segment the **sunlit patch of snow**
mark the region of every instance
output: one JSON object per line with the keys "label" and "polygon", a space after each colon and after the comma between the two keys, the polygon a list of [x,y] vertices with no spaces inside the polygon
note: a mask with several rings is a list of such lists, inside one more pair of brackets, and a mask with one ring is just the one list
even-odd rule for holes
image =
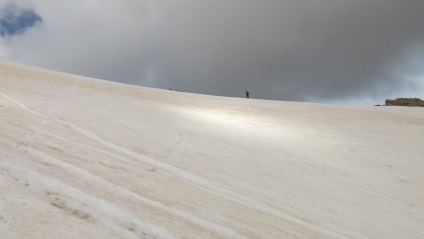
{"label": "sunlit patch of snow", "polygon": [[222,131],[218,132],[231,137],[232,134],[239,135],[245,135],[247,136],[254,135],[254,137],[261,137],[278,140],[287,141],[298,141],[303,136],[295,133],[296,130],[289,124],[283,122],[279,124],[268,120],[264,117],[246,114],[239,112],[229,112],[224,109],[221,110],[217,109],[209,109],[206,107],[202,108],[184,107],[179,107],[178,111],[190,118],[204,123],[208,127],[219,127]]}

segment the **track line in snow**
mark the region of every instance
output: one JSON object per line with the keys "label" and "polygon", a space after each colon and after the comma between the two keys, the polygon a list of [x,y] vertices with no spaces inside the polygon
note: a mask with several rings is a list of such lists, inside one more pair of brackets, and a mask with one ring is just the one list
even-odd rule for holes
{"label": "track line in snow", "polygon": [[15,162],[0,162],[0,166],[2,170],[7,170],[11,177],[19,183],[31,182],[25,186],[45,197],[51,205],[59,210],[65,211],[82,220],[88,220],[88,223],[96,223],[89,220],[94,219],[114,230],[119,232],[127,238],[157,238],[170,239],[177,238],[164,229],[146,222],[141,221],[137,216],[102,199],[95,197],[75,188],[69,186],[63,183],[36,171],[27,168],[23,165],[19,165]]}
{"label": "track line in snow", "polygon": [[[69,122],[58,119],[54,119],[60,122],[67,125],[84,136],[93,140],[109,148],[122,153],[136,159],[162,169],[170,173],[191,183],[197,184],[197,185],[211,189],[215,193],[221,195],[230,200],[238,199],[237,201],[246,206],[251,207],[264,213],[272,215],[295,224],[297,224],[309,229],[317,231],[325,235],[334,237],[347,239],[347,237],[331,230],[318,225],[312,224],[295,217],[286,213],[277,212],[277,210],[267,205],[236,193],[225,188],[225,186],[220,185],[208,179],[199,176],[187,171],[178,168],[168,164],[137,153],[102,139],[94,133],[79,127]],[[284,210],[291,212],[290,208],[285,208]]]}
{"label": "track line in snow", "polygon": [[73,79],[72,84],[67,88],[65,92],[56,92],[56,95],[49,99],[49,105],[46,113],[44,114],[34,110],[32,110],[24,104],[0,92],[1,96],[19,107],[24,110],[30,112],[39,116],[39,119],[33,123],[30,128],[33,129],[25,135],[25,140],[22,144],[28,145],[33,143],[35,139],[39,137],[44,133],[48,124],[54,117],[54,115],[58,108],[60,99],[64,98],[76,91],[79,87],[79,79]]}
{"label": "track line in snow", "polygon": [[165,206],[157,201],[151,200],[140,195],[126,188],[109,182],[90,172],[71,164],[64,162],[33,148],[28,146],[21,148],[31,155],[36,157],[45,163],[51,164],[63,169],[72,175],[80,178],[84,181],[94,182],[98,185],[100,185],[105,189],[114,189],[110,191],[115,193],[119,192],[125,195],[123,196],[134,198],[141,202],[153,207],[164,211],[170,214],[183,219],[191,222],[207,230],[212,231],[218,234],[232,238],[246,239],[249,238],[236,232],[230,229],[225,227],[205,220],[188,213],[186,213],[175,208]]}

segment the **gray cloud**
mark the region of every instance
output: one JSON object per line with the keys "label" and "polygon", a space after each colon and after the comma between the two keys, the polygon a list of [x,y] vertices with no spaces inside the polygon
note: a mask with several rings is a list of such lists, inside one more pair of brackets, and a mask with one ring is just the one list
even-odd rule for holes
{"label": "gray cloud", "polygon": [[210,0],[202,1],[192,0],[118,1],[84,0],[65,1],[29,0],[23,3],[31,4],[43,18],[43,23],[38,30],[29,31],[23,36],[1,44],[4,58],[73,73],[129,83],[201,93],[241,97],[246,89],[251,90],[251,97],[280,100],[339,101],[389,97],[399,93],[412,92],[423,85],[419,77],[424,71],[421,65],[424,39],[424,1],[418,0],[262,0]]}

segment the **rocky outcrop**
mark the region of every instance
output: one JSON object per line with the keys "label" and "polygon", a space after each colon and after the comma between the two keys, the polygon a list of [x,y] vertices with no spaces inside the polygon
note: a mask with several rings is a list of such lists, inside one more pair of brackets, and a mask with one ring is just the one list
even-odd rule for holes
{"label": "rocky outcrop", "polygon": [[424,107],[424,101],[419,98],[398,98],[394,100],[387,99],[385,102],[385,105],[388,106],[399,106],[418,107]]}

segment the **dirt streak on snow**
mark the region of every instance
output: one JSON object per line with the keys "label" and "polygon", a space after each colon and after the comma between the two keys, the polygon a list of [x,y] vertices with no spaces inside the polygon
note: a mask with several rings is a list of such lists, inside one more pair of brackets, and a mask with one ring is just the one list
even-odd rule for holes
{"label": "dirt streak on snow", "polygon": [[314,104],[265,101],[206,96],[132,86],[92,79],[7,63],[0,63],[0,150],[0,238],[188,238],[424,238],[424,176],[422,172],[424,168],[424,113],[422,109],[391,107],[345,107]]}

